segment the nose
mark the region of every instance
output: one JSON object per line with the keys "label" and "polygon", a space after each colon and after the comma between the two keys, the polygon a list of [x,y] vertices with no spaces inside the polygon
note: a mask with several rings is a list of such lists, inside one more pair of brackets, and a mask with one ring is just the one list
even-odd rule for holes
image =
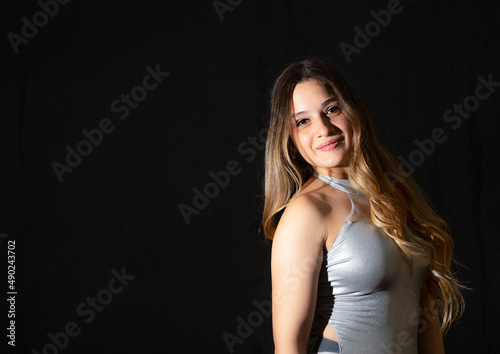
{"label": "nose", "polygon": [[318,118],[315,125],[316,131],[316,136],[319,137],[328,136],[334,128],[329,118],[326,114],[320,114]]}

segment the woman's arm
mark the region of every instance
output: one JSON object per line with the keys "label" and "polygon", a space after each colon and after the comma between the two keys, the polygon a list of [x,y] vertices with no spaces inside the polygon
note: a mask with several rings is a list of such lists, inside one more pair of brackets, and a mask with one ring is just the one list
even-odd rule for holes
{"label": "woman's arm", "polygon": [[325,238],[325,223],[313,202],[306,197],[300,197],[288,206],[280,221],[273,241],[271,262],[273,301],[273,333],[275,345],[275,354],[305,354],[315,311],[319,272],[322,263]]}
{"label": "woman's arm", "polygon": [[444,354],[445,352],[441,330],[441,323],[435,307],[435,301],[427,292],[424,284],[421,295],[421,310],[419,323],[418,346],[418,354]]}

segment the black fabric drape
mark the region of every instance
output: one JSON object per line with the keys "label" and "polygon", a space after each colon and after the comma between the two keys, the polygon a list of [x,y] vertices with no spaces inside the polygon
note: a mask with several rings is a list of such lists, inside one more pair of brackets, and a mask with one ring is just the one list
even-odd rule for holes
{"label": "black fabric drape", "polygon": [[[2,152],[0,234],[1,290],[7,300],[0,306],[4,352],[36,353],[273,353],[270,305],[270,246],[260,229],[264,141],[267,129],[269,92],[275,78],[287,63],[310,56],[323,58],[341,70],[361,92],[372,115],[379,139],[395,153],[404,169],[426,190],[437,211],[449,224],[455,243],[455,258],[467,267],[456,267],[457,275],[471,290],[466,292],[467,312],[444,339],[448,353],[490,353],[499,346],[496,302],[499,292],[499,190],[496,180],[499,157],[498,139],[500,98],[499,5],[493,1],[256,1],[248,0],[192,1],[4,1],[1,5],[1,148]],[[9,264],[16,267],[9,279]],[[14,340],[10,336],[14,319]]]}

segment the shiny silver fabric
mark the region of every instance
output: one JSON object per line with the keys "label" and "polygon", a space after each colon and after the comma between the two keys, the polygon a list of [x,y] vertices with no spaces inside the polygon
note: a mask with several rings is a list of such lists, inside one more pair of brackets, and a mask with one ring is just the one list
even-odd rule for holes
{"label": "shiny silver fabric", "polygon": [[371,222],[367,198],[355,192],[348,180],[339,179],[316,174],[316,177],[335,188],[347,193],[351,200],[352,211],[342,226],[330,250],[325,256],[320,274],[317,304],[310,345],[313,348],[319,322],[326,321],[336,332],[341,353],[386,353],[417,354],[417,345],[418,323],[420,302],[419,297],[422,286],[429,273],[427,261],[421,257],[413,257],[413,273],[410,278],[410,267],[401,250],[393,240]]}

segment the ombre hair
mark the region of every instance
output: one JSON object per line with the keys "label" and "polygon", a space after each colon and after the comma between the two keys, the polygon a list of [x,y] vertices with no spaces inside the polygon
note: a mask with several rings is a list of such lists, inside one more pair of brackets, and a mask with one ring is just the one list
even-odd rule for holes
{"label": "ombre hair", "polygon": [[312,176],[313,168],[302,157],[291,158],[296,150],[291,137],[292,128],[293,92],[298,83],[313,79],[324,85],[325,89],[337,98],[340,109],[352,131],[352,139],[349,162],[349,180],[356,190],[369,198],[372,222],[393,239],[412,265],[411,255],[425,257],[430,263],[430,275],[424,287],[427,295],[434,299],[434,305],[441,318],[441,329],[444,334],[452,322],[463,313],[464,301],[460,291],[461,286],[451,272],[453,244],[446,222],[434,212],[419,186],[408,176],[399,173],[397,160],[377,141],[368,113],[359,95],[339,71],[318,59],[307,59],[288,66],[277,79],[272,90],[271,101],[270,124],[266,141],[265,162],[264,205],[262,224],[266,237],[273,239],[280,214],[300,191],[304,183]]}

